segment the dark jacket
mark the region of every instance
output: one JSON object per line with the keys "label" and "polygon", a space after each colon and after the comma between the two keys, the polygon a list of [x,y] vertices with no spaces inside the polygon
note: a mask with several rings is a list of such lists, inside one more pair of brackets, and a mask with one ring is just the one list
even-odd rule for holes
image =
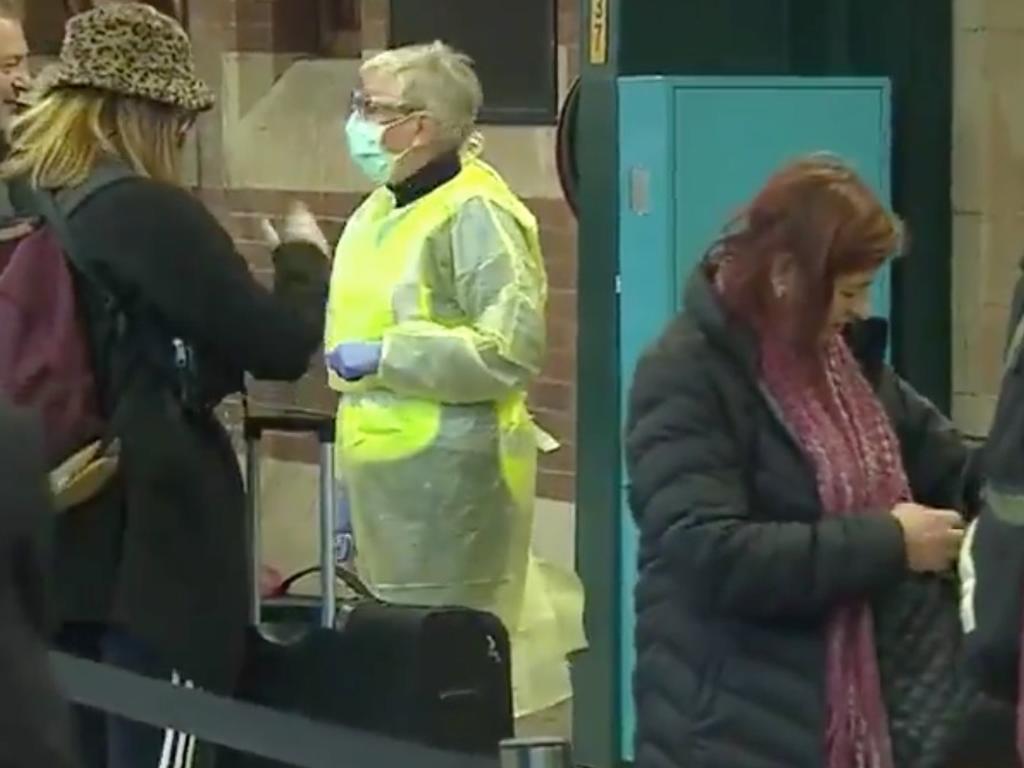
{"label": "dark jacket", "polygon": [[57,538],[56,569],[61,618],[66,622],[101,622],[124,627],[152,646],[164,661],[201,686],[218,689],[230,686],[239,662],[247,616],[249,575],[243,487],[236,456],[228,435],[209,410],[183,408],[173,371],[173,339],[182,339],[199,353],[198,385],[211,403],[241,385],[243,370],[261,379],[292,380],[302,376],[320,342],[329,263],[324,255],[308,245],[284,246],[274,255],[274,289],[264,288],[252,275],[227,233],[195,197],[181,188],[132,177],[98,191],[71,214],[70,231],[81,259],[117,299],[126,319],[121,337],[101,292],[87,279],[78,280],[105,410],[116,422],[122,455],[120,479],[104,496],[62,517]]}
{"label": "dark jacket", "polygon": [[1011,312],[1005,369],[993,422],[978,465],[981,471],[983,505],[975,524],[969,532],[961,564],[964,586],[962,617],[966,633],[966,648],[969,666],[986,691],[1001,699],[1015,702],[1019,696],[1022,640],[1024,636],[1024,353],[1024,280],[1023,276],[1018,282]]}
{"label": "dark jacket", "polygon": [[[697,271],[687,287],[684,311],[639,362],[631,391],[627,445],[631,505],[640,531],[639,574],[636,590],[636,764],[638,768],[823,768],[825,631],[830,609],[847,599],[870,598],[901,582],[907,574],[901,526],[884,510],[856,517],[823,518],[813,467],[758,384],[756,346],[750,334],[727,320],[702,269]],[[868,324],[852,335],[851,343],[896,429],[915,500],[936,506],[961,507],[966,452],[951,424],[884,365],[885,333]]]}
{"label": "dark jacket", "polygon": [[6,704],[0,709],[0,768],[71,768],[74,764],[71,747],[67,708],[58,694],[51,676],[44,638],[49,627],[48,576],[48,538],[54,513],[48,496],[40,435],[28,418],[4,404],[0,404],[0,688]]}

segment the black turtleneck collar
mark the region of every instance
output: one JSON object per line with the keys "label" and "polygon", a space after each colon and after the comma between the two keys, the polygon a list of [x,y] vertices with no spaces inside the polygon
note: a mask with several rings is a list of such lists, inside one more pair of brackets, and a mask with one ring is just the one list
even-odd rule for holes
{"label": "black turtleneck collar", "polygon": [[409,205],[455,177],[461,170],[461,162],[456,151],[441,155],[433,160],[403,181],[387,186],[395,196],[397,208]]}

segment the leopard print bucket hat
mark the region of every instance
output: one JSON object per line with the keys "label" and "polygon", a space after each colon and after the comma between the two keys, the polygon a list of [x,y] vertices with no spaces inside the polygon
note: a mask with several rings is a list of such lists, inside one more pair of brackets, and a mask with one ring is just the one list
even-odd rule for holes
{"label": "leopard print bucket hat", "polygon": [[141,2],[114,2],[72,17],[68,22],[59,61],[42,72],[36,83],[36,95],[43,95],[57,88],[84,87],[107,91],[125,96],[147,99],[192,112],[206,111],[214,105],[215,98],[211,88],[196,74],[191,44],[185,31],[177,21]]}

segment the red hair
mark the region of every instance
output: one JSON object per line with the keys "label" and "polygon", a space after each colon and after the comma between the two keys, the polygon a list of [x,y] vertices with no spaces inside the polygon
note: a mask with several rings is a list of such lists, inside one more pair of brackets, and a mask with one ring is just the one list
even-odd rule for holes
{"label": "red hair", "polygon": [[[878,268],[898,252],[904,239],[900,222],[851,168],[833,156],[815,155],[795,161],[776,172],[743,211],[730,224],[708,252],[709,262],[721,270],[719,282],[723,302],[730,312],[760,332],[778,332],[802,352],[814,349],[826,324],[837,277]],[[775,281],[784,276],[781,286]]]}

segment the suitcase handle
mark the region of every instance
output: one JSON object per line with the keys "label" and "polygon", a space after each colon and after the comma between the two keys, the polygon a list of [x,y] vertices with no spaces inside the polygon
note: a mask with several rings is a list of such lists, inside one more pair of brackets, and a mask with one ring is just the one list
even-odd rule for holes
{"label": "suitcase handle", "polygon": [[[338,581],[347,587],[360,598],[376,602],[380,602],[379,598],[373,593],[365,583],[354,571],[339,565],[335,567],[335,574]],[[295,584],[302,579],[313,574],[321,573],[322,569],[318,566],[313,566],[293,574],[282,581],[276,591],[277,596],[287,596]]]}
{"label": "suitcase handle", "polygon": [[272,415],[250,416],[245,419],[244,428],[245,439],[249,442],[257,442],[262,439],[264,432],[273,432],[291,434],[315,434],[321,444],[330,444],[336,441],[336,422],[334,416],[296,411]]}
{"label": "suitcase handle", "polygon": [[337,607],[335,597],[335,580],[330,572],[334,563],[335,486],[335,420],[324,414],[296,411],[285,411],[269,415],[246,416],[243,428],[246,442],[247,510],[247,535],[251,564],[252,591],[250,609],[250,617],[254,625],[260,624],[262,597],[258,586],[261,569],[260,525],[261,521],[259,444],[264,432],[275,432],[316,435],[320,445],[320,466],[319,501],[320,531],[319,552],[321,564],[321,626],[328,628],[334,627]]}

